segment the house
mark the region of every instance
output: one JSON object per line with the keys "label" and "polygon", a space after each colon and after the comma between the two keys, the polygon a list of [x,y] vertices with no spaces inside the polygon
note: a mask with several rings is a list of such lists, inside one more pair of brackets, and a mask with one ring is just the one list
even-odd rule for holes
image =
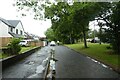
{"label": "house", "polygon": [[0,47],[3,47],[7,45],[13,37],[16,38],[20,38],[20,37],[24,38],[25,37],[24,34],[24,29],[21,21],[19,20],[6,20],[2,18],[0,18]]}

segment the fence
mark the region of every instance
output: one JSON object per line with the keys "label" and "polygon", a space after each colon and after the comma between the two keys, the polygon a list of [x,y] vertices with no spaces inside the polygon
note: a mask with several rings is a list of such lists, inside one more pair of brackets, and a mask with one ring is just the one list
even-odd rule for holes
{"label": "fence", "polygon": [[28,45],[29,43],[29,46],[43,46],[43,41],[29,41]]}
{"label": "fence", "polygon": [[0,47],[4,47],[8,45],[7,44],[11,41],[12,37],[0,37]]}

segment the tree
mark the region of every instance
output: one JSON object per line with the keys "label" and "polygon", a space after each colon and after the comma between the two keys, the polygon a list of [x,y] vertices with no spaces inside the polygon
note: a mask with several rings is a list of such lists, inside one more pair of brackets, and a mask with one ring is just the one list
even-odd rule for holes
{"label": "tree", "polygon": [[55,32],[56,35],[58,39],[62,40],[63,43],[74,43],[76,39],[77,41],[80,33],[80,29],[78,29],[78,27],[74,25],[73,21],[72,17],[73,19],[73,10],[72,6],[71,6],[64,2],[60,2],[56,5],[54,5],[54,4],[50,6],[46,7],[45,12],[45,16],[46,18],[50,18],[52,21],[52,28]]}
{"label": "tree", "polygon": [[102,35],[102,30],[103,26],[104,26],[106,25],[102,22],[98,21],[98,24],[100,28],[99,30],[99,34],[100,44],[101,46],[101,41],[103,40],[101,40],[103,36]]}
{"label": "tree", "polygon": [[52,28],[55,33],[56,37],[60,39],[60,37],[63,42],[69,41],[70,43],[74,42],[75,39],[79,39],[78,38],[81,34],[82,33],[83,35],[85,48],[87,47],[86,38],[86,33],[88,30],[88,25],[89,21],[96,19],[99,20],[104,20],[106,22],[106,26],[108,26],[109,27],[107,31],[111,36],[111,38],[109,38],[114,50],[118,53],[120,52],[120,35],[119,37],[120,31],[119,27],[120,25],[120,19],[119,15],[120,11],[120,2],[116,3],[110,2],[97,2],[91,3],[93,2],[87,3],[89,2],[84,2],[78,3],[80,2],[75,3],[74,1],[73,5],[70,5],[66,2],[57,2],[57,4],[51,3],[51,4],[43,2],[45,1],[39,2],[42,0],[17,0],[17,5],[21,10],[25,8],[24,7],[30,8],[30,10],[33,10],[35,14],[35,18],[41,18],[41,14],[40,12],[45,10],[45,18],[50,19],[51,19],[52,23]]}
{"label": "tree", "polygon": [[120,2],[116,3],[114,4],[116,4],[113,8],[113,14],[111,16],[110,21],[111,19],[111,24],[109,24],[110,30],[112,33],[111,40],[112,38],[111,43],[112,45],[114,50],[115,50],[116,53],[120,53],[120,15],[119,17],[120,9]]}
{"label": "tree", "polygon": [[[116,2],[118,3],[107,3],[107,5],[103,4],[101,5],[104,5],[100,7],[103,9],[104,9],[104,11],[100,11],[100,13],[99,13],[97,18],[99,19],[97,20],[102,20],[106,22],[106,26],[108,27],[107,32],[107,33],[109,36],[110,42],[113,48],[116,53],[120,53],[120,34],[119,36],[120,32],[120,15],[119,17],[120,9],[120,2]],[[102,7],[105,6],[107,7]]]}
{"label": "tree", "polygon": [[48,41],[52,41],[56,40],[55,35],[55,34],[52,28],[48,28],[46,32],[45,31],[46,38],[47,36]]}
{"label": "tree", "polygon": [[21,49],[21,46],[19,45],[20,39],[14,38],[13,38],[10,43],[9,43],[7,47],[8,47],[8,53],[12,54],[13,55],[18,54]]}
{"label": "tree", "polygon": [[[86,37],[86,33],[89,29],[88,28],[89,21],[94,20],[95,17],[99,10],[97,9],[93,9],[95,8],[95,4],[97,3],[81,3],[81,5],[80,3],[81,7],[75,10],[74,18],[74,22],[75,22],[77,26],[78,24],[78,26],[81,30],[83,35],[84,41],[84,47],[87,48],[88,46],[87,47]],[[75,3],[75,5],[78,5],[78,3]]]}

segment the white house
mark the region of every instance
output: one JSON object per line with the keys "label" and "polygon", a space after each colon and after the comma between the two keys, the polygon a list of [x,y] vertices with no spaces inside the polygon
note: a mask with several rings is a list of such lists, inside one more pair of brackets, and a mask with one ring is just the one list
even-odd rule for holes
{"label": "white house", "polygon": [[6,46],[10,41],[10,39],[14,37],[17,38],[23,37],[24,39],[25,35],[24,37],[24,32],[25,32],[21,21],[19,20],[6,20],[2,18],[0,18],[0,46]]}

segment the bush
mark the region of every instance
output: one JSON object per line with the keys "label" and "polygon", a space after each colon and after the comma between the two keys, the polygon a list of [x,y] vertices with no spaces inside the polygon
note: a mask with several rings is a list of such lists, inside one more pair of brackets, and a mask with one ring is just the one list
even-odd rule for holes
{"label": "bush", "polygon": [[105,47],[108,49],[112,49],[112,47],[110,46]]}
{"label": "bush", "polygon": [[21,48],[20,44],[19,46],[20,39],[14,38],[13,38],[10,43],[9,43],[7,47],[8,47],[8,53],[12,54],[10,55],[18,54],[20,52]]}

